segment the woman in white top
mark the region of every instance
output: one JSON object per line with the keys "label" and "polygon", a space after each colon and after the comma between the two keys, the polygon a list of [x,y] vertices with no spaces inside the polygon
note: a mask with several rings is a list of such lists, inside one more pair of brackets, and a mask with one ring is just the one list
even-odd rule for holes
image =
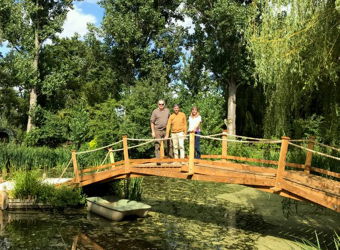
{"label": "woman in white top", "polygon": [[[199,135],[201,134],[200,125],[202,120],[200,115],[198,111],[198,107],[197,106],[193,106],[191,110],[191,113],[189,117],[189,128],[188,132],[194,131],[196,135],[196,134]],[[198,136],[195,136],[195,159],[200,159],[201,157],[200,141],[200,137]]]}

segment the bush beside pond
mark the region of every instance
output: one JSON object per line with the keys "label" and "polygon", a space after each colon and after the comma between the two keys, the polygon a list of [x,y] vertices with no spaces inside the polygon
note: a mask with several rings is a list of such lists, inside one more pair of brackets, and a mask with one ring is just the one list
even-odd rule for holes
{"label": "bush beside pond", "polygon": [[14,180],[15,184],[12,193],[13,198],[24,199],[35,198],[37,203],[42,203],[50,206],[54,209],[60,210],[66,208],[74,208],[85,204],[86,196],[82,192],[81,188],[74,188],[66,186],[57,187],[53,185],[42,182],[42,178],[39,177],[39,172],[35,171],[21,171],[15,173]]}

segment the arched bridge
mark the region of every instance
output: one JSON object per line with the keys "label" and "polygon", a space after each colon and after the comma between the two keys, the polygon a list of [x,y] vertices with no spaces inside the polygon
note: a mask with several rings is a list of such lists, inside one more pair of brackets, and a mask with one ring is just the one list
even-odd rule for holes
{"label": "arched bridge", "polygon": [[[72,159],[69,161],[73,163],[75,177],[67,184],[82,186],[123,178],[147,176],[163,176],[167,177],[238,184],[249,186],[267,192],[302,201],[312,202],[331,209],[340,212],[340,174],[335,172],[311,166],[313,155],[316,154],[336,160],[340,160],[339,158],[316,151],[313,147],[317,144],[319,148],[326,147],[330,150],[340,150],[317,142],[313,136],[307,140],[291,140],[287,137],[283,137],[279,140],[258,139],[232,135],[228,135],[226,130],[220,134],[208,136],[201,136],[201,139],[216,140],[221,142],[221,154],[215,155],[202,155],[202,159],[194,159],[194,142],[195,134],[191,132],[189,143],[189,155],[184,159],[167,159],[164,155],[163,138],[161,142],[161,159],[131,159],[128,150],[154,142],[156,139],[135,139],[124,136],[121,141],[98,149],[80,152],[72,151]],[[256,143],[265,144],[277,144],[280,149],[278,160],[258,159],[228,155],[228,143],[245,143],[252,145]],[[80,170],[78,168],[77,155],[94,152],[108,148],[108,152],[102,164],[97,166]],[[288,150],[294,147],[306,151],[304,164],[292,163],[286,161]],[[122,151],[125,159],[115,163],[113,153]],[[113,149],[111,148],[123,143],[123,148]],[[128,147],[133,141],[143,143]],[[111,163],[104,164],[107,160]]]}

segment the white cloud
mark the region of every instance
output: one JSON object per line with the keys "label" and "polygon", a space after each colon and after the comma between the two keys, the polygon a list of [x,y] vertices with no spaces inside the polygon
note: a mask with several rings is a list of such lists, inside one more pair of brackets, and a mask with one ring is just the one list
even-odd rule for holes
{"label": "white cloud", "polygon": [[85,3],[94,4],[98,4],[96,3],[100,0],[84,0]]}
{"label": "white cloud", "polygon": [[[185,27],[183,28],[188,28],[189,34],[193,34],[194,32],[194,26],[192,18],[191,18],[184,14],[184,21],[182,21],[178,20],[174,22],[176,24],[174,25]],[[182,2],[178,7],[176,10],[176,11],[180,12],[184,12],[185,7],[186,9],[185,3]]]}
{"label": "white cloud", "polygon": [[186,16],[184,16],[184,21],[177,20],[176,25],[181,26],[185,28],[189,28],[189,34],[193,34],[194,32],[194,26],[193,21],[190,17]]}
{"label": "white cloud", "polygon": [[[63,32],[58,36],[63,38],[66,37],[71,37],[75,34],[73,33],[77,33],[81,36],[83,36],[88,32],[87,27],[87,23],[96,23],[97,21],[95,16],[90,14],[87,14],[83,13],[83,10],[75,6],[75,8],[74,9],[69,11],[67,15],[67,18],[63,26]],[[91,0],[86,0],[89,1],[93,1]]]}

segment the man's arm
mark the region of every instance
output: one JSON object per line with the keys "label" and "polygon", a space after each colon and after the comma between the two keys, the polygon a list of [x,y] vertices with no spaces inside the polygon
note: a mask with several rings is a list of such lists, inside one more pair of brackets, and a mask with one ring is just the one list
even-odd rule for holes
{"label": "man's arm", "polygon": [[186,136],[187,132],[187,125],[186,116],[183,112],[184,116],[183,114],[184,124],[184,133]]}
{"label": "man's arm", "polygon": [[170,118],[168,120],[166,130],[166,134],[165,138],[167,139],[169,136],[170,129],[171,123],[171,115]]}
{"label": "man's arm", "polygon": [[155,127],[153,122],[150,122],[151,127],[152,137],[155,137],[155,132],[154,127]]}

